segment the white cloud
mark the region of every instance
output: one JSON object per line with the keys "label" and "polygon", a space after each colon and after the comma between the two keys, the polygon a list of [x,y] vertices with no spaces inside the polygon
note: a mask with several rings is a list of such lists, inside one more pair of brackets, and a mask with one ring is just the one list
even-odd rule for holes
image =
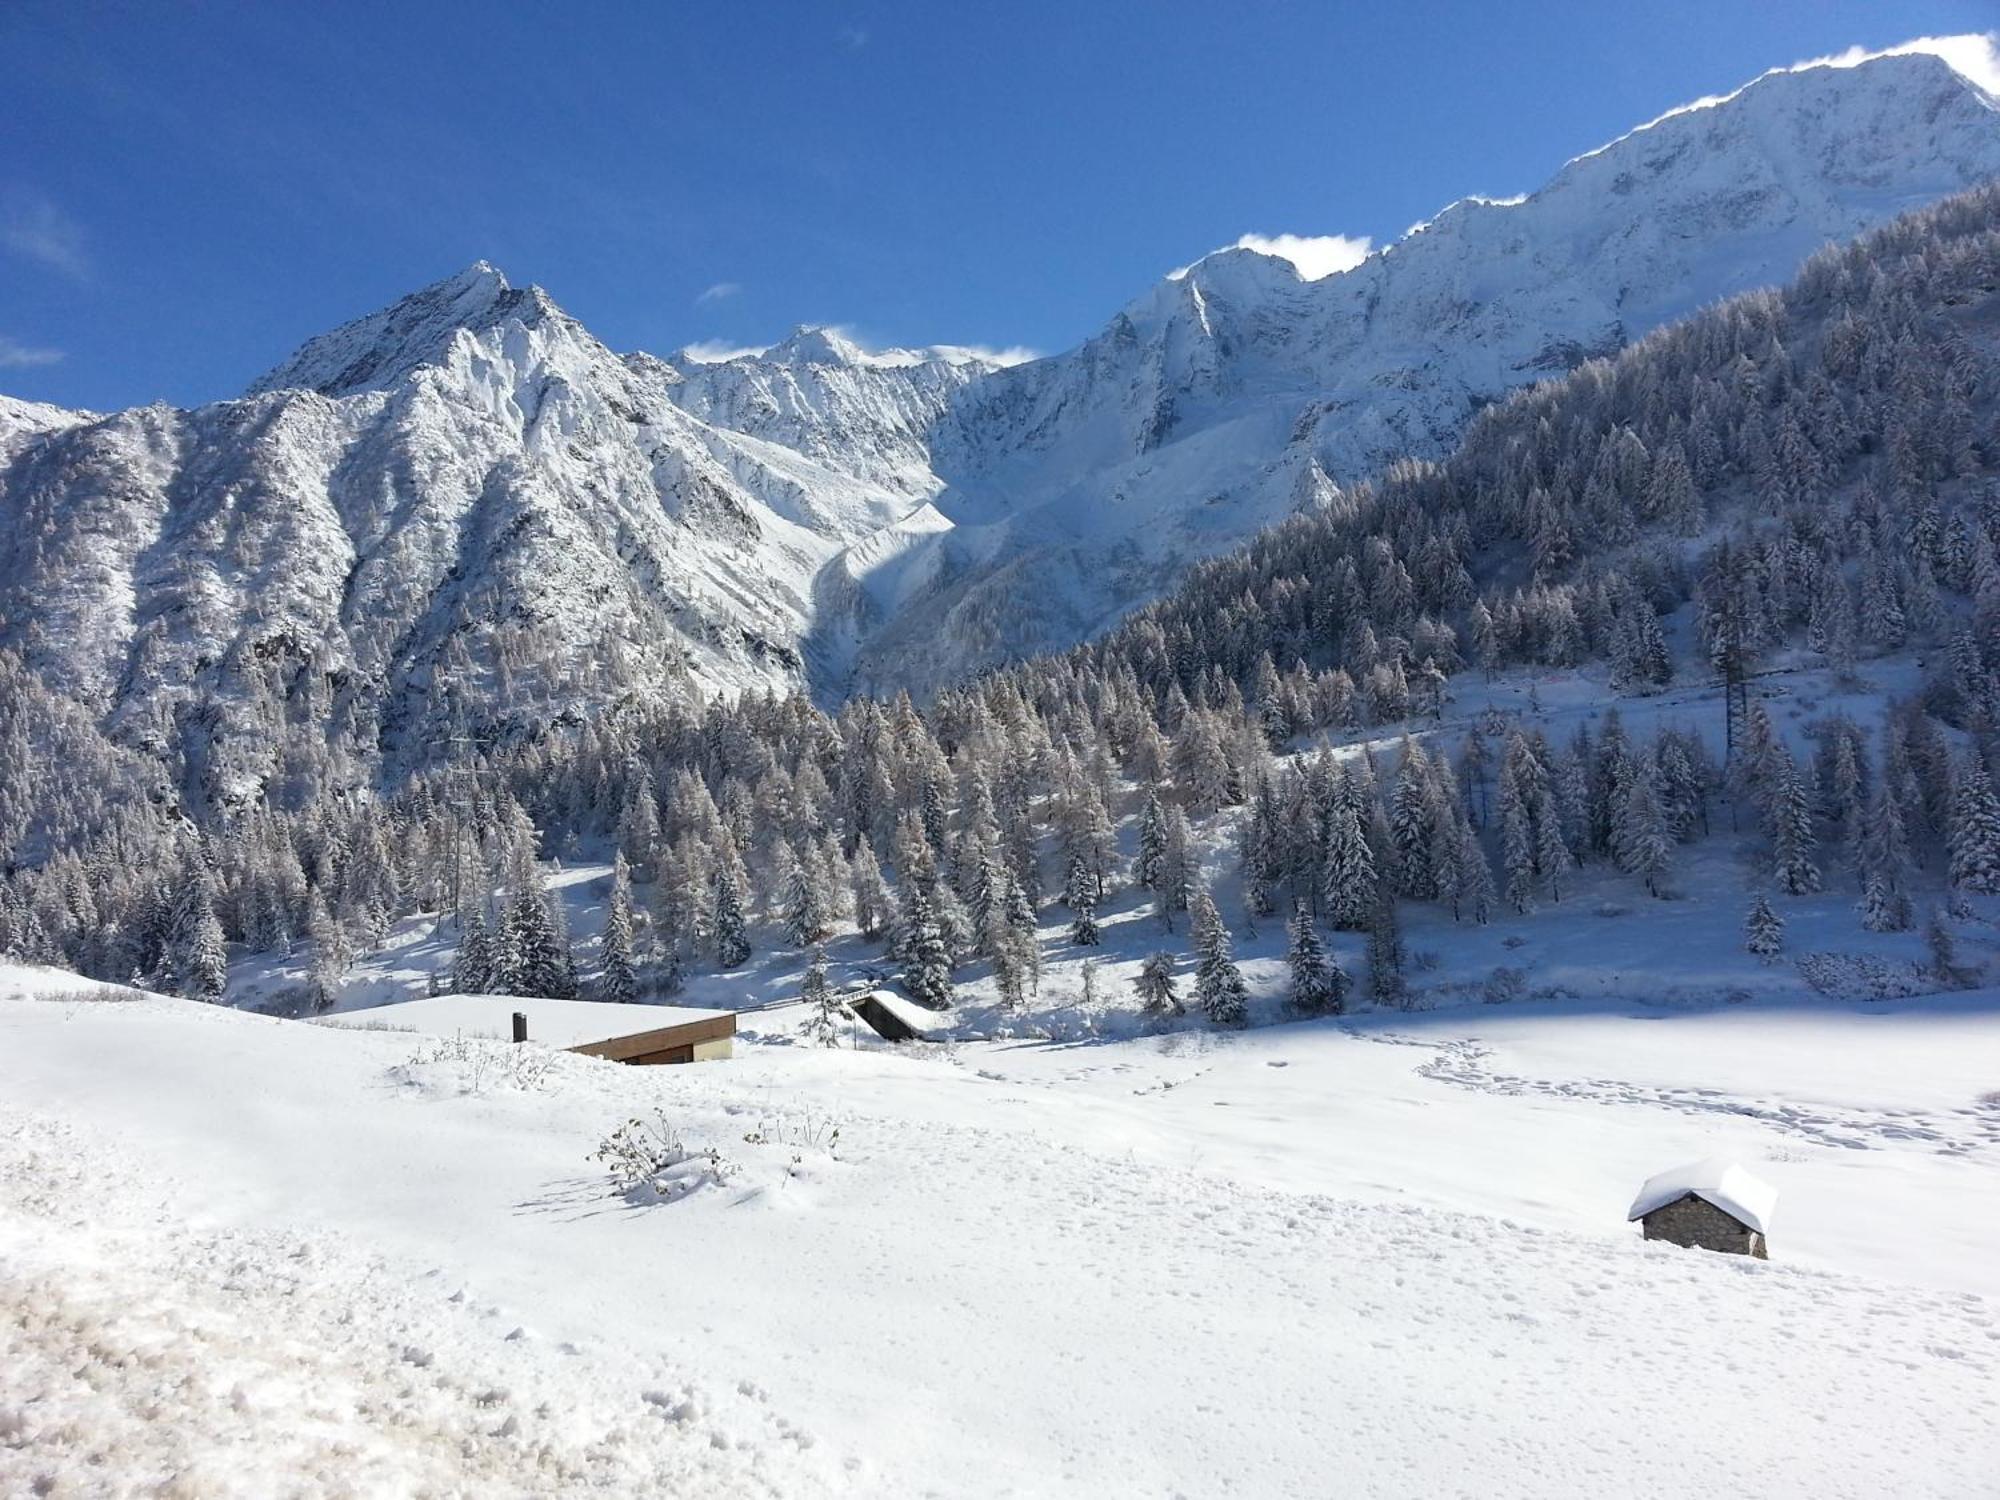
{"label": "white cloud", "polygon": [[694,305],[698,307],[730,299],[740,294],[743,288],[738,282],[724,281],[710,285],[694,299]]}
{"label": "white cloud", "polygon": [[65,357],[63,351],[47,348],[30,347],[22,344],[10,337],[0,333],[0,368],[22,368],[49,365],[60,361]]}
{"label": "white cloud", "polygon": [[733,345],[720,341],[711,340],[697,342],[686,346],[679,351],[685,357],[693,362],[706,364],[726,362],[737,358],[764,354],[770,346]]}
{"label": "white cloud", "polygon": [[1241,236],[1233,246],[1287,259],[1295,266],[1303,279],[1310,281],[1353,268],[1367,258],[1372,246],[1371,238],[1340,235],[1304,236],[1289,234],[1266,236],[1252,233]]}
{"label": "white cloud", "polygon": [[840,28],[836,34],[837,42],[842,51],[857,52],[866,46],[869,40],[869,31],[857,26],[849,25]]}
{"label": "white cloud", "polygon": [[90,270],[82,228],[53,202],[39,194],[17,192],[0,203],[0,248],[79,280],[86,278]]}
{"label": "white cloud", "polygon": [[[1249,233],[1212,254],[1231,249],[1245,249],[1289,260],[1303,280],[1314,281],[1358,266],[1370,253],[1373,243],[1368,236],[1304,236],[1291,234],[1265,235]],[[1167,273],[1170,279],[1178,279],[1192,269],[1191,264],[1178,267]]]}

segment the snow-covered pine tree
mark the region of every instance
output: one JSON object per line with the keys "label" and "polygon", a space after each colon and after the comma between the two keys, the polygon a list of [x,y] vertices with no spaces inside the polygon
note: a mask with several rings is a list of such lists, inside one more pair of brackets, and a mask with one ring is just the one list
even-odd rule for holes
{"label": "snow-covered pine tree", "polygon": [[631,1003],[639,998],[634,956],[634,921],[630,871],[624,854],[621,850],[614,857],[612,881],[602,939],[599,990],[601,999],[617,1003]]}
{"label": "snow-covered pine tree", "polygon": [[1144,1014],[1157,1018],[1183,1015],[1186,1009],[1177,992],[1175,981],[1176,960],[1170,952],[1157,951],[1146,958],[1134,984]]}
{"label": "snow-covered pine tree", "polygon": [[1157,790],[1149,792],[1140,817],[1137,866],[1134,873],[1138,883],[1147,890],[1158,891],[1161,887],[1162,874],[1167,852],[1167,820]]}
{"label": "snow-covered pine tree", "polygon": [[[459,940],[453,956],[450,981],[452,990],[457,993],[480,994],[495,992],[492,941],[486,914],[475,904],[464,912],[459,919]],[[314,931],[315,967],[321,938]],[[320,905],[320,916],[325,918],[323,901]]]}
{"label": "snow-covered pine tree", "polygon": [[1404,974],[1405,957],[1397,911],[1393,899],[1385,897],[1378,902],[1368,929],[1366,955],[1371,999],[1378,1005],[1401,1006],[1407,997],[1407,986]]}
{"label": "snow-covered pine tree", "polygon": [[1071,854],[1065,880],[1064,903],[1072,910],[1071,941],[1078,946],[1096,946],[1102,939],[1095,916],[1097,882],[1083,854]]}
{"label": "snow-covered pine tree", "polygon": [[518,885],[510,895],[501,922],[503,962],[507,964],[504,993],[528,997],[572,998],[574,994],[573,970],[566,945],[548,903],[548,899],[535,880]]}
{"label": "snow-covered pine tree", "polygon": [[1765,962],[1773,962],[1782,951],[1785,922],[1771,905],[1767,897],[1760,893],[1752,903],[1745,920],[1745,948]]}
{"label": "snow-covered pine tree", "polygon": [[901,920],[904,953],[903,984],[912,999],[930,1009],[942,1011],[950,1007],[953,996],[951,957],[938,922],[935,907],[920,882],[912,881],[905,886]]}
{"label": "snow-covered pine tree", "polygon": [[1003,910],[1011,944],[1027,993],[1031,995],[1038,991],[1042,970],[1038,925],[1034,906],[1026,888],[1010,871],[1004,890]]}
{"label": "snow-covered pine tree", "polygon": [[734,873],[724,864],[717,869],[712,888],[712,938],[714,958],[719,968],[726,971],[739,968],[748,961],[751,951],[741,894]]}
{"label": "snow-covered pine tree", "polygon": [[1196,886],[1190,905],[1191,933],[1196,952],[1196,999],[1213,1025],[1235,1028],[1247,1024],[1247,990],[1240,971],[1232,959],[1230,936],[1212,897],[1205,886]]}
{"label": "snow-covered pine tree", "polygon": [[223,931],[215,910],[211,880],[204,863],[198,857],[191,860],[173,909],[169,939],[169,963],[175,991],[185,998],[218,1004],[223,998],[227,977],[227,955]]}
{"label": "snow-covered pine tree", "polygon": [[1933,907],[1927,918],[1924,934],[1928,958],[1927,968],[1930,975],[1944,984],[1955,985],[1962,981],[1957,962],[1956,940],[1942,908]]}
{"label": "snow-covered pine tree", "polygon": [[828,1047],[838,1046],[840,1037],[839,1016],[828,981],[826,952],[823,945],[815,944],[812,949],[807,969],[801,983],[800,998],[806,1012],[802,1030],[810,1044]]}
{"label": "snow-covered pine tree", "polygon": [[895,912],[895,902],[872,846],[865,836],[857,840],[855,850],[849,861],[855,922],[861,935],[871,941],[879,938],[889,925]]}
{"label": "snow-covered pine tree", "polygon": [[1780,747],[1775,754],[1773,768],[1768,783],[1771,806],[1767,817],[1773,842],[1774,876],[1780,889],[1790,894],[1810,894],[1821,889],[1821,875],[1811,855],[1818,839],[1814,831],[1811,801],[1802,778],[1790,755]]}
{"label": "snow-covered pine tree", "polygon": [[1862,897],[1858,905],[1863,928],[1874,933],[1904,931],[1912,925],[1911,905],[1907,896],[1890,886],[1882,875],[1870,873],[1865,879]]}
{"label": "snow-covered pine tree", "polygon": [[804,948],[816,943],[826,936],[830,925],[829,915],[830,899],[809,846],[804,852],[789,851],[782,900],[787,936],[794,946]]}
{"label": "snow-covered pine tree", "polygon": [[1987,894],[2000,893],[2000,802],[1977,752],[1967,754],[1956,777],[1951,809],[1948,878],[1953,887]]}
{"label": "snow-covered pine tree", "polygon": [[1177,805],[1168,809],[1166,816],[1166,839],[1158,879],[1158,905],[1163,926],[1171,932],[1173,915],[1190,910],[1196,878],[1195,858],[1192,846],[1192,835],[1184,812]]}
{"label": "snow-covered pine tree", "polygon": [[1297,1014],[1308,1016],[1341,1013],[1344,1000],[1344,978],[1329,958],[1310,917],[1303,905],[1295,905],[1288,927],[1289,941],[1287,956],[1291,981],[1289,1007]]}
{"label": "snow-covered pine tree", "polygon": [[1356,809],[1344,801],[1336,805],[1330,817],[1324,868],[1323,901],[1329,922],[1340,930],[1363,930],[1377,904],[1378,884],[1373,852]]}
{"label": "snow-covered pine tree", "polygon": [[312,951],[307,980],[309,1003],[316,1012],[328,1011],[337,1000],[350,960],[346,935],[339,923],[335,921],[319,888],[315,885],[308,890],[306,930]]}
{"label": "snow-covered pine tree", "polygon": [[1657,787],[1657,773],[1653,757],[1630,749],[1614,762],[1610,841],[1613,858],[1621,870],[1644,879],[1649,895],[1662,896],[1662,878],[1672,864],[1673,847]]}

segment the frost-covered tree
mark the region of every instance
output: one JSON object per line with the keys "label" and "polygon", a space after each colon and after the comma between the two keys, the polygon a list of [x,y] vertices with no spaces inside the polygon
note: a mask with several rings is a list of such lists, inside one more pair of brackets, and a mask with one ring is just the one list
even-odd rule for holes
{"label": "frost-covered tree", "polygon": [[1195,856],[1191,844],[1192,835],[1185,815],[1176,805],[1167,811],[1164,848],[1157,877],[1158,906],[1163,925],[1171,932],[1174,914],[1189,911],[1196,880]]}
{"label": "frost-covered tree", "polygon": [[1405,956],[1395,902],[1386,898],[1379,902],[1369,925],[1366,948],[1366,958],[1371,998],[1379,1005],[1401,1005],[1407,997],[1407,985],[1404,975]]}
{"label": "frost-covered tree", "polygon": [[630,1003],[638,1000],[638,987],[634,956],[634,914],[629,866],[621,851],[615,857],[602,941],[598,989],[602,999],[616,1003]]}
{"label": "frost-covered tree", "polygon": [[868,940],[878,939],[891,923],[896,909],[895,902],[872,846],[865,836],[856,840],[856,847],[849,861],[851,889],[855,923],[861,935]]}
{"label": "frost-covered tree", "polygon": [[942,1011],[950,1007],[953,998],[952,961],[932,902],[919,882],[911,881],[905,889],[903,912],[900,924],[903,932],[904,960],[902,983],[912,999],[928,1008]]}
{"label": "frost-covered tree", "polygon": [[1817,842],[1809,796],[1792,758],[1780,748],[1770,780],[1768,818],[1773,843],[1774,873],[1779,889],[1794,895],[1814,893],[1821,888],[1821,875],[1812,855]]}
{"label": "frost-covered tree", "polygon": [[1881,875],[1871,873],[1866,877],[1861,900],[1858,905],[1862,926],[1868,931],[1882,933],[1908,930],[1912,923],[1911,905],[1907,896],[1891,887]]}
{"label": "frost-covered tree", "polygon": [[1097,880],[1084,856],[1079,853],[1071,856],[1065,881],[1064,901],[1074,914],[1071,926],[1071,941],[1080,946],[1096,946],[1102,939],[1095,915]]}
{"label": "frost-covered tree", "polygon": [[1345,980],[1336,963],[1331,962],[1308,913],[1302,905],[1295,905],[1289,924],[1288,964],[1290,971],[1289,1007],[1297,1014],[1308,1016],[1340,1013],[1344,1008]]}
{"label": "frost-covered tree", "polygon": [[215,912],[210,877],[198,859],[191,862],[174,905],[168,940],[168,964],[174,991],[186,998],[212,1003],[222,1001],[227,979],[227,957],[223,930]]}
{"label": "frost-covered tree", "polygon": [[1230,938],[1217,907],[1206,887],[1197,887],[1191,903],[1191,931],[1196,953],[1196,1000],[1213,1025],[1235,1028],[1247,1024],[1247,990],[1240,971],[1233,960]]}
{"label": "frost-covered tree", "polygon": [[1617,759],[1613,776],[1610,841],[1613,858],[1621,870],[1644,879],[1649,895],[1662,896],[1661,880],[1672,864],[1673,846],[1657,787],[1657,771],[1651,756],[1628,752]]}
{"label": "frost-covered tree", "polygon": [[821,941],[829,932],[832,901],[816,851],[809,846],[801,853],[788,851],[782,902],[787,936],[794,946],[804,948]]}
{"label": "frost-covered tree", "polygon": [[1759,894],[1752,903],[1745,920],[1745,949],[1765,962],[1773,962],[1783,949],[1785,923],[1764,895]]}
{"label": "frost-covered tree", "polygon": [[1343,801],[1332,813],[1324,859],[1323,903],[1330,923],[1341,930],[1361,930],[1367,925],[1378,902],[1378,883],[1374,855],[1356,808]]}
{"label": "frost-covered tree", "polygon": [[[319,889],[313,886],[308,895],[306,929],[312,952],[308,970],[307,986],[310,1004],[315,1011],[324,1012],[335,1004],[351,961],[346,934],[332,916]],[[477,941],[483,953],[486,944],[483,922],[477,930]],[[479,978],[488,979],[488,973],[482,969]]]}
{"label": "frost-covered tree", "polygon": [[751,951],[741,893],[734,873],[725,865],[718,868],[712,888],[712,946],[716,965],[724,971],[742,967],[749,959]]}
{"label": "frost-covered tree", "polygon": [[1178,995],[1175,980],[1176,959],[1170,952],[1157,951],[1147,957],[1133,985],[1145,1014],[1155,1017],[1178,1016],[1184,1013],[1185,1007]]}
{"label": "frost-covered tree", "polygon": [[828,981],[826,954],[823,945],[815,944],[812,949],[807,969],[801,981],[800,1000],[806,1012],[802,1028],[804,1036],[810,1044],[828,1047],[838,1046],[840,1037],[840,1014]]}
{"label": "frost-covered tree", "polygon": [[1952,803],[1949,849],[1949,881],[1954,887],[1989,894],[2000,893],[2000,801],[1996,797],[1984,767],[1976,754],[1968,754],[1958,772]]}
{"label": "frost-covered tree", "polygon": [[502,914],[500,951],[503,955],[505,994],[565,999],[576,997],[576,985],[574,969],[566,940],[548,898],[533,878],[515,887]]}

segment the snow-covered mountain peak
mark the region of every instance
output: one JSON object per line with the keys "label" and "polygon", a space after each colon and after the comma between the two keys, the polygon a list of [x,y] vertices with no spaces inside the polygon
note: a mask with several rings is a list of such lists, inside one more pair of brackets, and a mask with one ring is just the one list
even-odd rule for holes
{"label": "snow-covered mountain peak", "polygon": [[390,386],[417,368],[445,361],[458,332],[481,333],[511,319],[531,328],[553,319],[569,320],[540,287],[515,288],[492,263],[480,259],[457,273],[410,294],[390,305],[307,341],[293,356],[249,385],[246,395],[282,390],[311,390],[327,396],[343,396]]}
{"label": "snow-covered mountain peak", "polygon": [[800,325],[785,339],[765,352],[760,358],[772,364],[793,365],[855,366],[867,362],[868,356],[861,346],[833,327]]}

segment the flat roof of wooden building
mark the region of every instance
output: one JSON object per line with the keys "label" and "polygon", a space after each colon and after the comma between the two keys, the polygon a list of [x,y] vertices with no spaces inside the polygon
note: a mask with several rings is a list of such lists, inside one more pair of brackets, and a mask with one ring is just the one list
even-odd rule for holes
{"label": "flat roof of wooden building", "polygon": [[616,1060],[627,1060],[732,1037],[736,1028],[735,1011],[686,1007],[472,994],[456,994],[421,998],[325,1017],[326,1023],[400,1027],[423,1035],[485,1037],[511,1042],[513,1015],[526,1014],[528,1040],[543,1045]]}

